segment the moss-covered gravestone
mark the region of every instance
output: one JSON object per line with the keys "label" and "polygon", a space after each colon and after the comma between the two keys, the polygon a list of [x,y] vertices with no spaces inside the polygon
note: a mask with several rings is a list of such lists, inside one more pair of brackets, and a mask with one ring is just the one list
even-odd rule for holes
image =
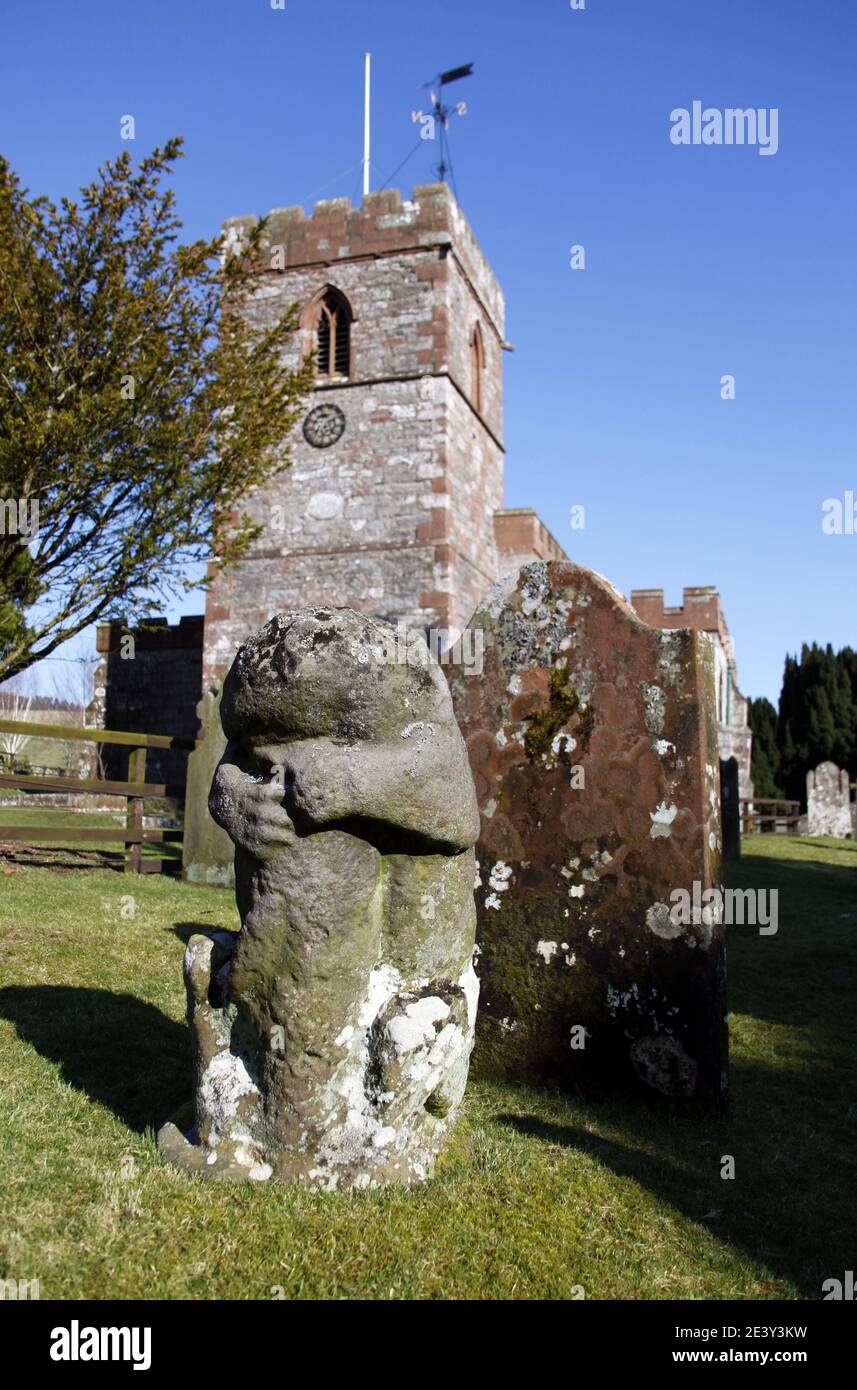
{"label": "moss-covered gravestone", "polygon": [[397,665],[394,628],[346,609],[315,609],[279,614],[240,649],[223,686],[221,717],[228,744],[212,783],[210,810],[235,842],[235,884],[242,931],[191,937],[184,960],[194,1052],[195,1127],[186,1136],[170,1123],[158,1135],[163,1152],[189,1169],[217,1178],[295,1179],[331,1189],[423,1180],[449,1131],[465,1087],[479,989],[472,965],[475,925],[473,848],[479,824],[473,784],[444,676],[426,648],[423,661]]}
{"label": "moss-covered gravestone", "polygon": [[474,1070],[491,1075],[553,1078],[607,1091],[632,1083],[672,1097],[717,1103],[725,1093],[727,1056],[724,949],[717,900],[704,897],[718,883],[720,843],[717,740],[712,647],[705,633],[649,629],[606,580],[570,562],[537,562],[495,585],[475,612],[469,626],[482,629],[483,671],[479,676],[453,666],[448,675],[476,783],[480,812],[477,962],[481,991]]}

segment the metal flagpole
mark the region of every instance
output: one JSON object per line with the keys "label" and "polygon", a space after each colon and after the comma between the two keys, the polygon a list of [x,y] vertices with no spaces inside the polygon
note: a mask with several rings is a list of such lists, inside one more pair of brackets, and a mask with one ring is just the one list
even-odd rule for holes
{"label": "metal flagpole", "polygon": [[369,191],[370,169],[370,93],[371,71],[371,56],[368,52],[365,56],[364,94],[364,142],[363,165],[363,196],[367,195]]}

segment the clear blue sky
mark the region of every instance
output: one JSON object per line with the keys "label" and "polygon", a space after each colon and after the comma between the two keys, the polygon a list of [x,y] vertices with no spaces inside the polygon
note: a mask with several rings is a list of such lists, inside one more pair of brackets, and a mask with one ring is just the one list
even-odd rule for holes
{"label": "clear blue sky", "polygon": [[[102,160],[120,151],[119,118],[135,115],[137,156],[176,132],[185,135],[187,154],[175,183],[188,236],[213,234],[228,215],[360,192],[363,52],[373,52],[374,188],[397,166],[418,139],[410,112],[424,100],[417,86],[442,69],[473,60],[476,74],[449,93],[466,98],[469,112],[451,130],[459,200],[505,289],[512,354],[506,356],[507,505],[533,505],[574,558],[606,575],[622,589],[662,586],[675,604],[684,585],[716,584],[736,643],[743,692],[777,698],[784,654],[808,640],[854,645],[857,535],[824,536],[820,525],[822,500],[856,488],[855,296],[857,3],[853,0],[588,0],[582,12],[562,0],[434,0],[428,5],[392,0],[288,0],[282,12],[264,0],[44,0],[5,8],[0,61],[3,151],[33,192],[73,194]],[[779,150],[765,158],[753,147],[676,147],[669,141],[669,113],[696,100],[710,107],[779,108]],[[394,182],[405,191],[431,179],[437,146],[426,140]],[[569,269],[570,244],[586,246],[586,270]],[[569,530],[569,508],[586,506],[586,531]],[[736,377],[736,400],[720,400],[720,378]]]}

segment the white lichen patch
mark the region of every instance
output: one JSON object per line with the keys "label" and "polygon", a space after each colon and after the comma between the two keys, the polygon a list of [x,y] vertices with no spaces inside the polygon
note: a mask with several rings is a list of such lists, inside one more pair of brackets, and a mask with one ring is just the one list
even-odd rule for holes
{"label": "white lichen patch", "polygon": [[683,927],[672,920],[670,907],[666,903],[656,902],[646,911],[646,926],[656,935],[664,939],[674,939],[681,935]]}
{"label": "white lichen patch", "polygon": [[434,735],[435,731],[434,725],[422,720],[418,720],[406,726],[401,732],[401,738],[409,738],[416,734],[423,740]]}
{"label": "white lichen patch", "polygon": [[435,1024],[447,1018],[450,1012],[449,1005],[437,996],[430,996],[407,1005],[403,1014],[393,1018],[387,1025],[386,1034],[400,1055],[410,1052],[435,1038]]}
{"label": "white lichen patch", "polygon": [[675,744],[663,738],[656,740],[653,746],[656,753],[662,757],[667,756],[670,752],[675,753],[676,749]]}
{"label": "white lichen patch", "polygon": [[200,1097],[204,1110],[211,1115],[215,1125],[219,1130],[225,1121],[237,1114],[239,1101],[245,1096],[258,1096],[260,1093],[242,1058],[225,1049],[214,1056],[203,1074],[200,1084]]}
{"label": "white lichen patch", "polygon": [[644,711],[644,721],[648,732],[653,739],[660,739],[663,733],[665,712],[665,699],[663,691],[659,686],[646,682],[639,682],[638,687],[642,692]]}
{"label": "white lichen patch", "polygon": [[491,798],[486,804],[483,810],[484,816],[489,819],[493,816],[497,806],[497,802],[495,798]]}
{"label": "white lichen patch", "polygon": [[570,735],[565,733],[559,733],[553,737],[551,744],[551,750],[555,755],[559,755],[564,751],[570,753],[577,745],[576,739]]}
{"label": "white lichen patch", "polygon": [[536,949],[537,953],[543,958],[545,964],[549,964],[558,951],[558,946],[557,942],[553,941],[540,940],[537,944]]}
{"label": "white lichen patch", "polygon": [[[471,1032],[475,1026],[480,986],[479,980],[476,974],[471,959],[457,982],[465,997],[468,1014],[468,1026]],[[474,956],[481,948],[474,946]]]}
{"label": "white lichen patch", "polygon": [[385,964],[371,972],[369,979],[367,993],[358,1015],[358,1025],[362,1028],[369,1028],[380,1011],[398,990],[402,983],[402,979],[398,971],[389,964]]}
{"label": "white lichen patch", "polygon": [[511,867],[501,860],[499,860],[491,870],[489,876],[489,886],[494,893],[499,893],[507,891],[513,871]]}
{"label": "white lichen patch", "polygon": [[682,637],[676,632],[660,630],[658,634],[658,640],[660,648],[657,665],[660,672],[666,683],[674,687],[680,684],[682,671],[681,660],[683,641]]}
{"label": "white lichen patch", "polygon": [[671,836],[671,826],[677,814],[677,807],[673,805],[667,806],[666,802],[660,802],[655,812],[649,813],[652,823],[650,834],[652,838]]}
{"label": "white lichen patch", "polygon": [[585,890],[583,884],[578,884],[574,885],[571,885],[569,889],[569,896],[576,898],[582,898]]}

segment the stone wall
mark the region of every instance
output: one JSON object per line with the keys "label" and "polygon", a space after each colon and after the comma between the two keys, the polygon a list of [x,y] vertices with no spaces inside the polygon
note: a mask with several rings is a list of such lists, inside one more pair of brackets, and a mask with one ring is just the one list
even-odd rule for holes
{"label": "stone wall", "polygon": [[[174,626],[161,619],[151,619],[129,630],[120,620],[98,624],[96,643],[101,660],[95,676],[96,699],[91,710],[98,716],[96,726],[109,729],[196,738],[198,724],[196,709],[201,689],[203,616],[185,616]],[[185,786],[188,752],[180,750],[148,749],[146,767],[146,781]],[[105,777],[124,781],[128,770],[128,749],[104,744],[103,755]]]}
{"label": "stone wall", "polygon": [[752,736],[748,720],[747,701],[738,689],[734,647],[722,609],[718,590],[711,586],[684,588],[682,605],[665,607],[663,589],[632,590],[630,604],[645,623],[651,626],[669,630],[683,628],[707,632],[714,641],[715,683],[719,755],[724,761],[734,757],[738,764],[740,798],[753,798],[753,787],[751,770]]}
{"label": "stone wall", "polygon": [[494,530],[499,559],[499,575],[518,571],[522,566],[536,560],[560,560],[569,558],[533,509],[529,508],[506,508],[494,512]]}
{"label": "stone wall", "polygon": [[[269,213],[268,252],[246,315],[263,325],[295,302],[304,308],[328,285],[346,296],[352,311],[350,376],[319,380],[309,408],[320,403],[336,405],[345,415],[345,433],[330,447],[313,448],[297,430],[289,441],[293,465],[247,500],[245,509],[265,531],[238,569],[214,580],[207,605],[204,680],[209,689],[228,667],[237,645],[262,621],[287,608],[323,604],[346,606],[420,627],[463,628],[478,599],[499,574],[493,517],[503,500],[503,294],[446,184],[418,187],[406,202],[395,190],[368,195],[358,209],[342,198],[318,204],[310,218],[298,207]],[[469,340],[479,323],[485,355],[480,409],[475,406]],[[237,243],[255,218],[231,218],[224,226]],[[289,360],[293,365],[312,342],[309,328],[296,336]]]}

